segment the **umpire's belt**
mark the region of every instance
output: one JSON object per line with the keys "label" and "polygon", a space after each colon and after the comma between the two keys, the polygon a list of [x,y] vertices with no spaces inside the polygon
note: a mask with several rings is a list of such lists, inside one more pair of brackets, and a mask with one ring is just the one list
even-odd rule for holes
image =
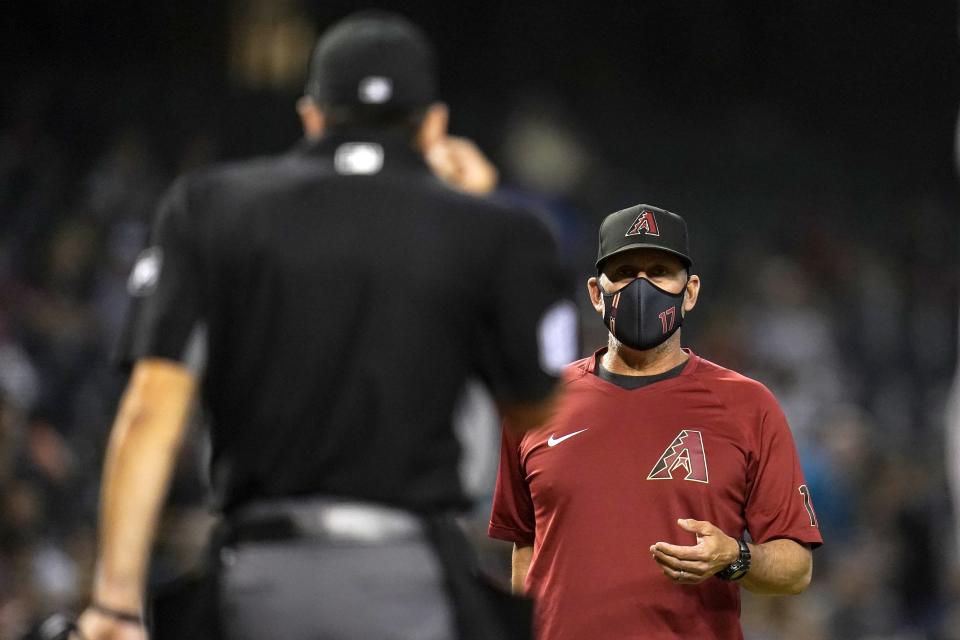
{"label": "umpire's belt", "polygon": [[373,503],[322,498],[305,500],[284,500],[255,503],[242,508],[227,518],[227,543],[307,539],[373,545],[424,538],[424,525],[420,517],[410,512]]}

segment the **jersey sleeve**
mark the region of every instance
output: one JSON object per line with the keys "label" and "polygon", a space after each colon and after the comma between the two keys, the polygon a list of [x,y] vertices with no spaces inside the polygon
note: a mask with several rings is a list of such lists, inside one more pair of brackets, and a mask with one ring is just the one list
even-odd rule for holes
{"label": "jersey sleeve", "polygon": [[502,235],[498,254],[491,264],[493,278],[487,298],[483,336],[479,341],[481,374],[498,400],[509,402],[539,401],[550,393],[564,367],[578,357],[579,347],[578,310],[573,300],[569,279],[552,236],[545,226],[533,215],[518,211]]}
{"label": "jersey sleeve", "polygon": [[187,208],[187,182],[182,178],[172,186],[161,200],[151,233],[149,247],[140,254],[128,279],[128,291],[133,299],[115,354],[119,364],[127,367],[143,357],[157,357],[176,361],[194,370],[202,366],[205,349],[199,263],[195,247],[196,235],[190,227]]}
{"label": "jersey sleeve", "polygon": [[512,542],[521,546],[528,546],[534,544],[535,532],[535,515],[530,491],[523,472],[519,449],[520,438],[503,429],[501,436],[501,449],[499,467],[494,494],[492,510],[488,531],[489,537]]}
{"label": "jersey sleeve", "polygon": [[805,482],[795,444],[785,416],[773,396],[767,392],[768,402],[761,414],[760,440],[754,463],[751,467],[750,490],[745,509],[747,527],[754,542],[763,543],[773,539],[786,538],[814,546],[822,545],[822,538],[809,490]]}

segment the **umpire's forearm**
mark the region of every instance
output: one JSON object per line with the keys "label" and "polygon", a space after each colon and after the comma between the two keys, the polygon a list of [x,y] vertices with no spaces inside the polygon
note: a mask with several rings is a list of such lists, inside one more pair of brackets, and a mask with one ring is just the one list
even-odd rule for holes
{"label": "umpire's forearm", "polygon": [[526,578],[532,558],[533,547],[514,544],[512,555],[512,561],[511,582],[512,592],[516,594],[524,594],[526,590],[525,585]]}
{"label": "umpire's forearm", "polygon": [[122,401],[111,435],[104,468],[100,513],[100,549],[93,596],[101,604],[122,610],[135,611],[140,609],[150,551],[157,522],[183,435],[193,395],[194,385],[193,377],[174,364],[161,361],[146,361],[137,365]]}
{"label": "umpire's forearm", "polygon": [[777,539],[758,545],[750,544],[751,554],[751,568],[739,583],[752,592],[764,595],[795,595],[805,590],[810,582],[812,574],[812,553],[809,548],[789,539]]}

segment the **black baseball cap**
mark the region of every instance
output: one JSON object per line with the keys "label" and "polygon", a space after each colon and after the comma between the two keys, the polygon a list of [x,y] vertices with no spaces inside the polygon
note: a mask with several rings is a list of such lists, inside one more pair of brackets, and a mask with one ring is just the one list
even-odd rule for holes
{"label": "black baseball cap", "polygon": [[436,86],[434,55],[430,41],[417,26],[399,14],[376,10],[351,14],[326,30],[318,40],[312,58],[305,93],[323,107],[359,107],[385,110],[415,110],[426,107],[435,100]]}
{"label": "black baseball cap", "polygon": [[651,248],[663,250],[675,255],[689,268],[693,264],[690,255],[686,222],[682,217],[676,214],[651,205],[640,204],[608,215],[602,222],[599,233],[599,247],[596,265],[599,272],[603,261],[612,256],[635,248]]}

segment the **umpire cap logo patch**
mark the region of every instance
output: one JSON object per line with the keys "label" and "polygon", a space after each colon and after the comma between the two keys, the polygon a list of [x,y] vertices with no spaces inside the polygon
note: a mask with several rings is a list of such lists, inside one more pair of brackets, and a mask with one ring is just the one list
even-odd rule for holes
{"label": "umpire cap logo patch", "polygon": [[658,226],[653,212],[648,210],[643,210],[627,230],[625,237],[639,235],[643,234],[651,236],[659,236]]}
{"label": "umpire cap logo patch", "polygon": [[139,256],[128,279],[127,288],[130,295],[138,297],[144,297],[152,294],[156,289],[159,282],[163,261],[163,253],[161,247],[150,247],[142,252]]}
{"label": "umpire cap logo patch", "polygon": [[381,145],[374,143],[351,142],[342,144],[336,149],[334,159],[334,167],[337,173],[344,175],[372,175],[377,173],[382,169],[384,160],[384,151]]}
{"label": "umpire cap logo patch", "polygon": [[393,95],[393,84],[391,79],[383,76],[371,76],[363,79],[358,86],[358,97],[361,102],[365,104],[382,104],[388,102]]}

